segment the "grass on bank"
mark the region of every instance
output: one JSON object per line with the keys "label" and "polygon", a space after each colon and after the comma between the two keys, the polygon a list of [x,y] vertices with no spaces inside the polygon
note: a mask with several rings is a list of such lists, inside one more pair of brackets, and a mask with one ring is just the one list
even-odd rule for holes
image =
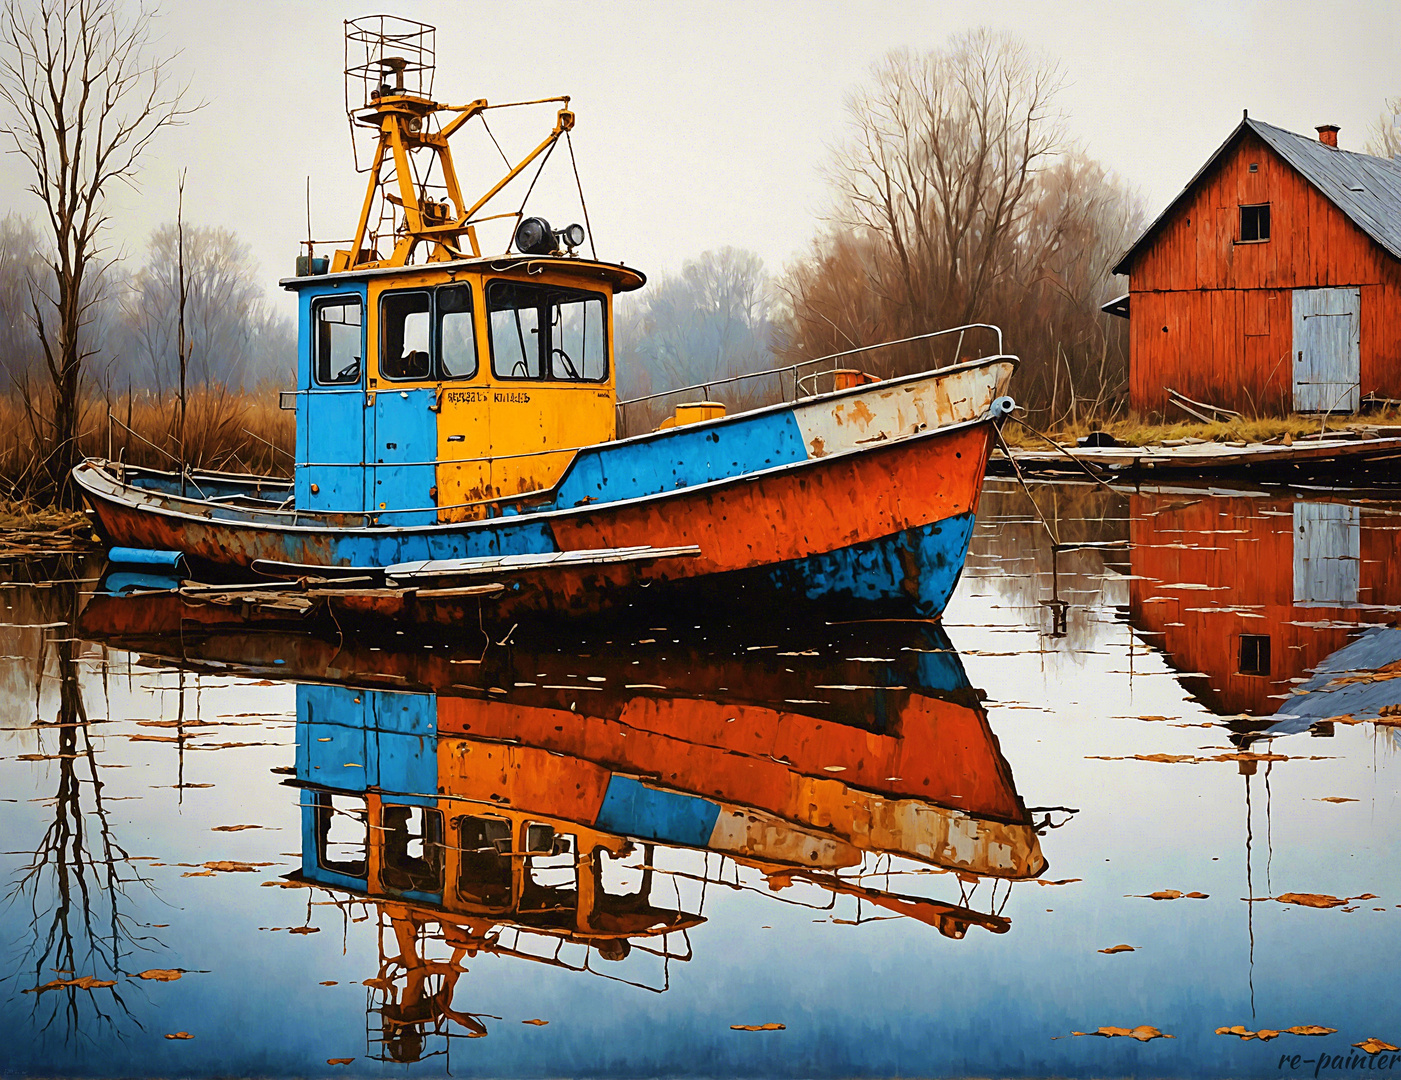
{"label": "grass on bank", "polygon": [[[1360,420],[1351,416],[1331,417],[1325,422],[1316,417],[1292,415],[1280,418],[1245,418],[1209,424],[1194,421],[1168,424],[1152,424],[1132,416],[1101,423],[1082,422],[1064,425],[1045,433],[1063,444],[1074,444],[1077,439],[1093,431],[1104,431],[1126,446],[1156,445],[1179,440],[1195,440],[1224,443],[1238,442],[1253,443],[1283,442],[1318,436],[1321,431],[1340,432],[1356,427]],[[1010,446],[1032,449],[1046,446],[1045,442],[1020,423],[1008,423],[1003,426],[1003,435]]]}

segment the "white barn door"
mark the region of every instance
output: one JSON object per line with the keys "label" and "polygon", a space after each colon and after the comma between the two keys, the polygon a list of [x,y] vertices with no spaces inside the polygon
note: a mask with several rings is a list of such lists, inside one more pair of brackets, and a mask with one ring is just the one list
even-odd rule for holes
{"label": "white barn door", "polygon": [[1293,507],[1293,603],[1300,607],[1338,607],[1355,606],[1359,601],[1360,541],[1360,511],[1358,506],[1345,504],[1294,502]]}
{"label": "white barn door", "polygon": [[1293,290],[1293,406],[1296,411],[1355,413],[1360,405],[1360,290],[1355,288],[1322,288]]}

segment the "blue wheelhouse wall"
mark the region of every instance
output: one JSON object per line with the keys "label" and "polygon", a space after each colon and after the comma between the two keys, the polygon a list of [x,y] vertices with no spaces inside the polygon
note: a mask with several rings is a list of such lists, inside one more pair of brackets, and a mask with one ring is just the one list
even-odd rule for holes
{"label": "blue wheelhouse wall", "polygon": [[[365,449],[374,442],[372,411],[365,407],[367,286],[362,282],[323,282],[298,290],[297,429],[294,489],[295,505],[298,509],[340,512],[364,510],[366,490]],[[362,304],[362,335],[359,383],[325,387],[316,386],[312,372],[313,326],[310,311],[315,300],[330,296],[358,296]]]}

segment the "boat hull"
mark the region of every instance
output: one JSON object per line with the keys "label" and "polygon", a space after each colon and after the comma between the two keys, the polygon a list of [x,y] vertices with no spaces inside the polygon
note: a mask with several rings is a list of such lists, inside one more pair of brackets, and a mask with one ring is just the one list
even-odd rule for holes
{"label": "boat hull", "polygon": [[[705,583],[710,595],[723,601],[774,588],[806,600],[869,603],[882,613],[930,617],[940,614],[963,563],[995,429],[990,419],[943,428],[845,455],[817,458],[744,476],[632,500],[478,522],[387,530],[262,524],[207,518],[125,487],[95,466],[80,474],[101,534],[112,544],[179,551],[199,570],[247,572],[255,561],[354,567],[379,567],[414,560],[640,546],[700,548],[694,557],[533,570],[503,580],[507,592],[491,605],[501,613],[593,614],[660,583]],[[461,616],[462,603],[414,604],[418,621],[450,622]],[[394,605],[401,597],[379,597],[364,601],[372,610]],[[481,600],[467,601],[475,617]]]}

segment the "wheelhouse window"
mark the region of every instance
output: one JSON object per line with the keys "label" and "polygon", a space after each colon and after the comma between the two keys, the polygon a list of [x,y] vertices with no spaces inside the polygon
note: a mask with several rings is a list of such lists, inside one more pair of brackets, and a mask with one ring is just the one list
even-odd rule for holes
{"label": "wheelhouse window", "polygon": [[455,820],[459,830],[460,861],[457,887],[461,897],[470,902],[493,908],[505,908],[510,904],[512,892],[512,829],[509,820],[492,816],[465,816]]}
{"label": "wheelhouse window", "polygon": [[437,312],[438,365],[440,378],[448,380],[472,378],[477,372],[477,353],[471,287],[466,284],[454,284],[436,288],[434,295]]}
{"label": "wheelhouse window", "polygon": [[431,376],[430,350],[430,322],[431,296],[427,291],[386,294],[381,300],[380,373],[384,378],[394,380],[427,380]]}
{"label": "wheelhouse window", "polygon": [[388,293],[381,298],[380,373],[386,379],[396,381],[461,380],[475,377],[478,367],[471,285],[457,282],[434,289]]}
{"label": "wheelhouse window", "polygon": [[492,351],[492,372],[498,378],[542,381],[601,382],[609,376],[602,295],[563,287],[497,280],[487,286],[486,301]]}
{"label": "wheelhouse window", "polygon": [[311,794],[314,818],[317,862],[324,869],[355,878],[365,878],[367,871],[368,818],[365,800],[357,797],[335,796],[325,792],[315,792]]}
{"label": "wheelhouse window", "polygon": [[440,811],[416,806],[386,804],[383,808],[383,862],[382,879],[386,888],[399,892],[441,893],[444,866],[443,821]]}
{"label": "wheelhouse window", "polygon": [[1240,206],[1240,242],[1253,242],[1268,241],[1271,235],[1270,204]]}
{"label": "wheelhouse window", "polygon": [[359,298],[337,298],[314,301],[312,311],[313,333],[313,356],[312,369],[315,382],[320,385],[335,385],[354,384],[360,382],[363,353],[362,305]]}

